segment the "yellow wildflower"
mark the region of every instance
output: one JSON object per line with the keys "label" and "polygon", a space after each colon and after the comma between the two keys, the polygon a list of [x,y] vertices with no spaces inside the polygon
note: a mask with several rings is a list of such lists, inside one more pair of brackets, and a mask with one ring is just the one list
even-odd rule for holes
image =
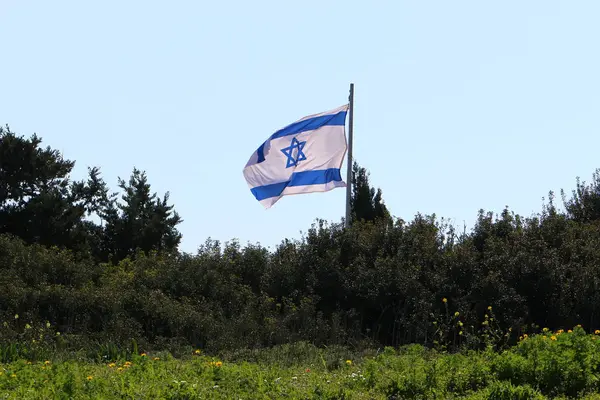
{"label": "yellow wildflower", "polygon": [[17,376],[17,375],[13,373],[12,375],[11,373],[11,378],[16,378]]}
{"label": "yellow wildflower", "polygon": [[549,329],[546,327],[544,327],[543,330],[543,332],[548,332]]}
{"label": "yellow wildflower", "polygon": [[459,335],[462,335],[463,333],[462,329],[460,332],[459,330]]}
{"label": "yellow wildflower", "polygon": [[153,360],[156,361],[160,360],[160,358],[158,357],[154,357]]}
{"label": "yellow wildflower", "polygon": [[127,361],[123,364],[126,366],[130,366],[133,364],[129,361]]}
{"label": "yellow wildflower", "polygon": [[90,381],[94,378],[91,376],[87,376],[87,380]]}
{"label": "yellow wildflower", "polygon": [[146,353],[142,353],[141,356],[142,357],[147,357]]}
{"label": "yellow wildflower", "polygon": [[492,306],[488,306],[487,310],[488,309],[490,312],[492,310]]}
{"label": "yellow wildflower", "polygon": [[572,330],[569,329],[567,333],[572,333]]}
{"label": "yellow wildflower", "polygon": [[552,335],[550,339],[553,341],[556,341],[557,340],[556,336]]}
{"label": "yellow wildflower", "polygon": [[559,334],[561,334],[565,331],[563,329],[559,329],[556,333]]}
{"label": "yellow wildflower", "polygon": [[118,367],[117,370],[118,372],[119,370],[119,372],[123,370],[123,368],[122,367]]}
{"label": "yellow wildflower", "polygon": [[194,353],[197,355],[201,354],[201,350],[200,349],[196,349]]}
{"label": "yellow wildflower", "polygon": [[459,320],[458,325],[462,327],[463,326],[463,322],[461,320],[460,322]]}
{"label": "yellow wildflower", "polygon": [[113,368],[117,365],[115,363],[111,363],[109,364],[108,365],[109,368]]}
{"label": "yellow wildflower", "polygon": [[455,312],[454,316],[457,317],[459,316],[459,312],[457,312],[459,311]]}
{"label": "yellow wildflower", "polygon": [[47,359],[44,363],[45,365],[49,365],[51,362],[48,360]]}
{"label": "yellow wildflower", "polygon": [[218,361],[214,364],[218,367],[221,367],[222,366],[222,362],[220,361]]}
{"label": "yellow wildflower", "polygon": [[443,303],[447,303],[447,298],[444,297],[442,300]]}
{"label": "yellow wildflower", "polygon": [[597,335],[600,335],[600,330],[595,330],[595,332],[593,332]]}
{"label": "yellow wildflower", "polygon": [[352,363],[352,361],[350,360],[346,360],[346,364],[349,365],[353,364]]}
{"label": "yellow wildflower", "polygon": [[576,325],[576,328],[581,328],[582,326],[583,325],[580,324]]}
{"label": "yellow wildflower", "polygon": [[523,337],[525,339],[529,338],[528,337],[528,334],[524,334]]}

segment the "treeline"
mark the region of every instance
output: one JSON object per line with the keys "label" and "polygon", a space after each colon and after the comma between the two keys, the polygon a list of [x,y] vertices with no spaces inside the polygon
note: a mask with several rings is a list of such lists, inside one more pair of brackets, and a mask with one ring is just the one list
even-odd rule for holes
{"label": "treeline", "polygon": [[[49,323],[63,335],[86,340],[126,342],[133,338],[148,346],[165,347],[187,344],[213,350],[253,348],[304,340],[320,345],[398,345],[410,343],[478,347],[486,340],[499,343],[545,327],[567,330],[580,323],[587,331],[600,329],[600,175],[594,174],[592,184],[579,183],[569,198],[563,193],[564,211],[557,209],[552,193],[539,214],[524,218],[506,209],[499,216],[481,210],[472,232],[457,232],[450,224],[433,216],[418,215],[410,222],[392,218],[382,201],[381,191],[371,189],[365,169],[356,165],[353,183],[353,227],[319,221],[300,240],[284,240],[272,253],[262,246],[208,241],[193,255],[176,250],[181,236],[175,227],[181,220],[166,197],[152,195],[145,174],[135,169],[129,182],[118,181],[123,193],[119,202],[92,167],[88,181],[72,182],[67,178],[73,165],[49,148],[40,150],[38,137],[20,138],[6,129],[0,130],[0,320],[5,323],[0,339],[17,338],[25,325]],[[88,215],[93,214],[102,222],[92,223]]]}

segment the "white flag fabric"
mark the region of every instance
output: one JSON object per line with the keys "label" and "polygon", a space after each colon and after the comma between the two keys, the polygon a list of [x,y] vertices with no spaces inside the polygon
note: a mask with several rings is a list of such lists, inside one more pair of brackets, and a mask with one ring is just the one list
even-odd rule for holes
{"label": "white flag fabric", "polygon": [[256,199],[267,209],[274,205],[284,195],[329,191],[335,188],[347,186],[341,176],[341,168],[347,150],[345,124],[348,104],[336,109],[317,114],[307,116],[275,132],[252,154],[243,171],[244,177]]}

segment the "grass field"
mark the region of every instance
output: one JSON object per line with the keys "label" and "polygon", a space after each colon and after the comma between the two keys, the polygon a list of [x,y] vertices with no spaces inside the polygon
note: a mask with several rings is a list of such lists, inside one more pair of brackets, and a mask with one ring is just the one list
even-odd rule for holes
{"label": "grass field", "polygon": [[355,354],[345,349],[318,349],[308,344],[302,343],[265,350],[241,352],[223,359],[207,356],[199,349],[177,359],[165,353],[135,354],[124,359],[95,362],[78,358],[31,361],[20,360],[0,365],[0,398],[15,399],[193,399],[375,399],[520,399],[571,398],[600,399],[600,355],[600,332],[588,334],[579,327],[572,331],[549,332],[522,338],[518,345],[501,352],[487,351],[446,354],[414,345],[397,350],[388,348]]}

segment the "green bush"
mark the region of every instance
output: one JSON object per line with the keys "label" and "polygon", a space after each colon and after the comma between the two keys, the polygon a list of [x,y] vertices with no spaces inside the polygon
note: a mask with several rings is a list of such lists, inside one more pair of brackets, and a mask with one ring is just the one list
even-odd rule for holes
{"label": "green bush", "polygon": [[[209,240],[193,255],[174,252],[138,252],[115,263],[97,263],[80,252],[28,243],[17,238],[0,234],[0,320],[8,321],[16,314],[37,325],[50,321],[54,328],[80,342],[126,344],[135,339],[142,347],[167,347],[176,353],[181,346],[201,347],[214,353],[247,348],[266,348],[286,343],[307,342],[319,347],[341,345],[356,349],[417,344],[443,352],[467,349],[504,349],[545,326],[553,330],[584,323],[588,333],[600,328],[600,225],[595,218],[595,189],[600,182],[580,187],[561,214],[550,202],[540,214],[526,219],[505,210],[498,216],[481,211],[472,233],[457,233],[450,224],[433,216],[417,215],[411,222],[356,221],[350,228],[318,221],[301,240],[285,241],[271,252],[258,245],[241,246],[235,241],[224,244]],[[575,386],[587,385],[571,367],[546,375],[549,386],[557,374],[567,374]],[[516,362],[498,367],[517,384],[525,378]],[[577,363],[586,369],[586,360],[577,359]]]}

